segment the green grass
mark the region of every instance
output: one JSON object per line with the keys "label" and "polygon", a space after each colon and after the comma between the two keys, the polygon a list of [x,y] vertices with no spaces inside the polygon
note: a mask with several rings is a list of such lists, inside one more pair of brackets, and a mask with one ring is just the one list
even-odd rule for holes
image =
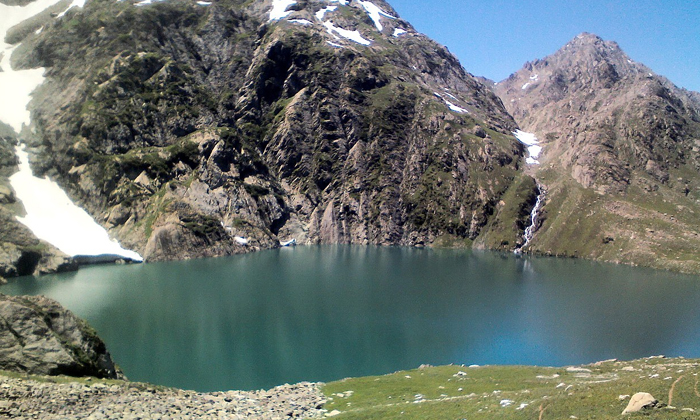
{"label": "green grass", "polygon": [[531,222],[530,217],[531,210],[534,205],[533,199],[536,200],[537,188],[536,182],[532,177],[525,175],[519,175],[513,181],[510,187],[501,198],[501,204],[497,207],[496,214],[489,221],[482,236],[478,239],[479,243],[490,249],[496,249],[510,251],[521,239],[525,229]]}
{"label": "green grass", "polygon": [[627,418],[670,419],[700,418],[700,395],[697,391],[700,360],[650,358],[628,362],[609,361],[574,369],[543,367],[505,366],[468,367],[456,366],[428,367],[381,376],[347,379],[327,384],[322,389],[328,400],[324,408],[331,412],[337,409],[341,413],[333,418],[345,419],[572,419],[618,419],[628,403],[628,399],[620,400],[620,395],[632,395],[637,392],[649,392],[665,406],[672,397],[672,407],[659,408],[647,413],[631,415]]}
{"label": "green grass", "polygon": [[[552,170],[544,169],[538,173],[538,179],[548,187],[548,197],[544,207],[544,222],[530,246],[531,251],[539,254],[578,257],[596,260],[637,265],[690,273],[700,273],[700,255],[696,252],[700,245],[700,204],[692,197],[685,196],[678,186],[657,184],[647,175],[637,172],[633,173],[633,181],[624,194],[598,194],[592,189],[586,189],[569,177]],[[653,191],[648,190],[648,185],[657,185]]]}

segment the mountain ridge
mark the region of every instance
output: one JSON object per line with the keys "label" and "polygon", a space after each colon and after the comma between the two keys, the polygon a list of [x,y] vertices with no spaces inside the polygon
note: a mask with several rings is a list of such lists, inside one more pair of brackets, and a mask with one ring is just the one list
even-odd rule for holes
{"label": "mountain ridge", "polygon": [[[546,223],[532,251],[579,256],[690,271],[697,271],[697,263],[690,250],[699,245],[696,241],[699,188],[697,172],[700,167],[697,142],[700,137],[700,112],[693,94],[677,87],[645,66],[632,60],[614,42],[606,41],[595,35],[585,33],[576,37],[555,53],[543,59],[527,63],[522,69],[493,87],[523,130],[534,132],[541,140],[544,147],[542,165],[534,169],[536,177],[553,190]],[[561,195],[571,197],[572,193],[580,206],[589,207],[586,218],[554,196]],[[564,244],[556,238],[562,235],[571,238],[579,237],[579,244]],[[559,216],[565,207],[567,216]]]}

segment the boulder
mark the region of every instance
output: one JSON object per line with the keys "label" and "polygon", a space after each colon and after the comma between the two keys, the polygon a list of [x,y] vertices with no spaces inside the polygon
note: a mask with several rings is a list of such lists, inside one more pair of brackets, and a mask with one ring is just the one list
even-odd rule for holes
{"label": "boulder", "polygon": [[622,415],[627,414],[638,412],[645,409],[653,408],[657,406],[658,402],[650,393],[640,392],[633,395],[624,411],[623,410]]}
{"label": "boulder", "polygon": [[88,324],[54,300],[41,296],[9,296],[0,294],[0,369],[31,374],[48,375],[92,376],[101,378],[122,379],[124,374],[115,366],[103,342]]}

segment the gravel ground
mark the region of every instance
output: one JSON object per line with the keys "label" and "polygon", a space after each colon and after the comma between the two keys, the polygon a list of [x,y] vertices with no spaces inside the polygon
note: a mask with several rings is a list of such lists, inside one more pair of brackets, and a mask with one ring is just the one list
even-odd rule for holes
{"label": "gravel ground", "polygon": [[326,411],[321,408],[325,401],[317,383],[302,383],[291,385],[283,385],[267,391],[235,391],[204,393],[158,387],[145,384],[118,381],[108,382],[91,380],[68,383],[54,383],[54,379],[37,380],[0,376],[0,418],[29,419],[215,419],[295,419],[324,417]]}

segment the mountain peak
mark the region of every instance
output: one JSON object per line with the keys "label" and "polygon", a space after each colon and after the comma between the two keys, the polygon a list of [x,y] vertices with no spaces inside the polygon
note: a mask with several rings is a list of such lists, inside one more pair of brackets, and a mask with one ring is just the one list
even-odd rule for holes
{"label": "mountain peak", "polygon": [[558,51],[565,52],[569,52],[574,51],[585,54],[603,55],[609,58],[618,58],[625,61],[629,58],[615,41],[609,41],[605,40],[599,36],[591,33],[583,32],[575,37],[562,48]]}
{"label": "mountain peak", "polygon": [[571,40],[570,43],[575,43],[588,44],[592,43],[605,42],[602,38],[595,34],[586,32],[582,32]]}

